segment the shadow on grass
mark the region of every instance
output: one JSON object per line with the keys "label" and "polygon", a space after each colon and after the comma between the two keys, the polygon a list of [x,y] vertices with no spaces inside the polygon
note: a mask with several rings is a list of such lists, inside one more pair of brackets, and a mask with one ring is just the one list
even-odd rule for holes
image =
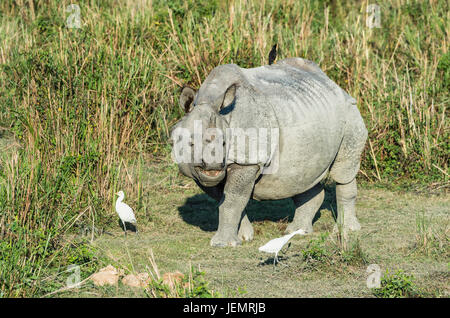
{"label": "shadow on grass", "polygon": [[[184,205],[178,208],[179,213],[183,220],[189,224],[197,226],[204,231],[216,231],[218,226],[218,202],[213,199],[206,194],[198,194],[186,199]],[[262,201],[250,200],[246,208],[246,212],[251,222],[266,221],[278,222],[283,221],[291,222],[295,213],[294,205],[291,199],[282,199],[284,200]],[[333,218],[336,210],[335,189],[334,185],[325,185],[325,199],[320,209],[326,209],[333,212]],[[313,222],[314,223],[321,217],[320,210],[315,215]]]}
{"label": "shadow on grass", "polygon": [[[274,263],[275,257],[269,257],[264,261],[260,261],[258,264],[258,266],[274,266]],[[288,260],[289,258],[290,257],[282,256],[278,255],[278,262],[275,262],[275,266],[276,266],[283,263],[281,262]]]}
{"label": "shadow on grass", "polygon": [[[135,225],[131,223],[127,222],[125,222],[126,230],[136,233],[137,231],[137,229]],[[118,223],[122,230],[125,232],[125,228],[124,225],[120,219],[118,219]]]}

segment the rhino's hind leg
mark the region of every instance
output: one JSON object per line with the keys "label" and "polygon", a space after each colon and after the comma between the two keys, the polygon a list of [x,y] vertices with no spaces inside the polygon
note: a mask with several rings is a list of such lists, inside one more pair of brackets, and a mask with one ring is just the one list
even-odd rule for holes
{"label": "rhino's hind leg", "polygon": [[337,212],[337,224],[336,231],[338,226],[342,226],[344,231],[349,230],[355,231],[360,230],[361,227],[357,219],[355,210],[355,206],[357,191],[356,179],[352,179],[354,180],[347,184],[336,184],[336,188]]}
{"label": "rhino's hind leg", "polygon": [[336,183],[337,219],[337,225],[342,225],[344,230],[360,230],[360,225],[355,214],[355,206],[357,191],[356,180],[356,176],[359,170],[360,164],[360,157],[365,145],[367,137],[367,129],[355,104],[354,107],[350,107],[348,115],[347,126],[344,133],[344,137],[340,148],[333,164],[330,170],[330,176]]}
{"label": "rhino's hind leg", "polygon": [[303,193],[297,195],[292,198],[296,209],[293,221],[290,223],[286,229],[286,233],[291,233],[297,230],[302,229],[307,233],[313,232],[312,222],[324,199],[324,190],[322,184],[319,183],[311,189]]}

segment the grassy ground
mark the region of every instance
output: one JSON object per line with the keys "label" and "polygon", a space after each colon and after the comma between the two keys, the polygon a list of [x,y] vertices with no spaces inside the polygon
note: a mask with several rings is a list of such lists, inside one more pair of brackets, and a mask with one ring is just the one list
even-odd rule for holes
{"label": "grassy ground", "polygon": [[[107,262],[105,246],[120,252],[121,238],[108,243],[109,236],[102,237],[92,245],[89,240],[69,239],[92,224],[115,231],[117,224],[113,211],[114,193],[121,187],[139,213],[144,236],[150,243],[169,240],[172,248],[152,246],[160,268],[187,270],[185,258],[166,258],[164,253],[191,258],[198,265],[203,257],[206,274],[212,285],[223,293],[226,285],[234,293],[237,287],[227,280],[251,284],[225,272],[233,267],[222,267],[223,275],[214,271],[214,260],[246,260],[251,273],[255,273],[256,245],[281,233],[285,223],[274,217],[268,223],[256,210],[268,215],[285,212],[284,203],[274,202],[249,207],[258,221],[256,241],[236,250],[211,250],[207,244],[215,223],[209,218],[212,205],[195,196],[183,207],[185,199],[194,195],[194,188],[176,175],[176,168],[166,160],[170,149],[167,140],[169,130],[182,115],[178,105],[179,88],[185,83],[198,88],[209,72],[219,64],[234,63],[242,67],[253,67],[267,64],[268,54],[274,42],[280,47],[278,59],[299,56],[315,61],[336,83],[355,97],[369,132],[369,139],[363,154],[359,179],[380,190],[362,190],[368,201],[380,191],[382,199],[367,207],[367,214],[379,203],[377,214],[391,216],[372,220],[387,220],[387,228],[399,224],[412,236],[415,229],[390,221],[406,212],[406,203],[415,202],[407,219],[413,227],[418,213],[425,212],[434,218],[439,205],[448,213],[449,163],[450,146],[448,112],[450,79],[449,26],[450,10],[446,1],[380,1],[381,28],[368,28],[366,24],[368,1],[216,0],[185,1],[135,0],[79,0],[80,28],[68,28],[77,11],[68,7],[72,0],[9,0],[0,2],[0,215],[0,297],[34,297],[56,290],[65,284],[52,276],[73,264],[82,265],[84,278]],[[405,203],[390,206],[388,189],[421,189],[421,196],[393,193]],[[427,234],[428,229],[417,239],[426,253],[442,240],[441,235]],[[295,246],[304,246],[309,238],[295,239],[286,260],[293,272],[299,263]],[[376,258],[382,247],[394,248],[389,236],[379,242],[380,248],[364,245],[368,238],[361,239],[362,246]],[[343,258],[331,245],[325,248],[324,268]],[[320,281],[317,272],[307,272],[312,282]],[[398,260],[413,258],[404,250]],[[431,192],[444,193],[439,197],[423,197]],[[425,223],[419,220],[416,228],[424,230]],[[258,266],[258,270],[269,272],[269,266]],[[183,246],[186,242],[193,246],[194,252]],[[246,257],[232,257],[247,250]],[[280,276],[290,273],[280,268]],[[325,212],[316,227],[327,217]],[[408,241],[402,236],[399,244]]]}
{"label": "grassy ground", "polygon": [[[369,264],[378,264],[383,272],[394,272],[400,269],[414,276],[414,282],[422,297],[448,297],[450,282],[449,268],[450,254],[448,237],[449,225],[450,197],[446,195],[428,195],[374,188],[366,185],[360,187],[357,208],[362,230],[349,238],[348,253],[341,254],[337,239],[331,234],[321,242],[321,238],[333,229],[334,221],[331,211],[335,208],[333,185],[327,185],[326,199],[317,216],[312,235],[292,238],[290,248],[279,254],[281,262],[274,270],[272,255],[259,252],[258,248],[269,240],[282,235],[287,223],[293,217],[293,207],[290,200],[267,202],[251,201],[247,209],[255,230],[255,239],[236,248],[214,248],[209,246],[209,241],[217,227],[217,211],[215,201],[203,194],[191,180],[178,175],[170,161],[145,166],[144,190],[141,208],[136,211],[140,226],[140,237],[131,232],[126,240],[117,222],[113,222],[105,229],[108,233],[95,238],[92,244],[95,248],[95,256],[100,268],[110,264],[124,269],[126,274],[152,270],[149,260],[153,252],[160,273],[180,271],[186,274],[192,266],[203,271],[211,289],[227,297],[373,297],[373,292],[365,285],[369,274],[365,272]],[[121,284],[114,287],[97,287],[88,282],[79,289],[63,292],[56,295],[67,297],[108,297],[115,296],[142,297],[146,295],[143,289],[134,289]],[[131,193],[127,202],[136,208],[139,204]],[[108,213],[116,221],[115,214],[112,208]],[[66,278],[68,274],[63,273],[61,277]],[[429,240],[423,243],[425,235]]]}

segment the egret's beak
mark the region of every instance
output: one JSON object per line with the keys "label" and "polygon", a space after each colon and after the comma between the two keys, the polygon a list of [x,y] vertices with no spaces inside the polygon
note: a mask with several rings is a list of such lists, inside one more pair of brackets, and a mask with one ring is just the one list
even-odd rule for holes
{"label": "egret's beak", "polygon": [[115,195],[119,195],[118,191],[117,193],[116,191]]}

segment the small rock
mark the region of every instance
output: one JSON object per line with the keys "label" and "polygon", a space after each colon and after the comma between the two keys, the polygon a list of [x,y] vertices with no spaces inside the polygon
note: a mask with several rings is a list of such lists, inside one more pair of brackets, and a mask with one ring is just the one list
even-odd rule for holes
{"label": "small rock", "polygon": [[117,284],[119,277],[119,273],[116,268],[115,268],[111,265],[106,266],[108,267],[103,268],[97,273],[93,274],[90,279],[93,281],[96,286],[102,286],[106,284],[109,285],[113,285]]}
{"label": "small rock", "polygon": [[184,276],[181,272],[177,271],[173,273],[168,272],[164,274],[163,275],[163,283],[169,286],[169,288],[173,289],[177,283],[178,284],[181,283],[181,282],[184,277]]}
{"label": "small rock", "polygon": [[148,273],[144,272],[137,275],[135,275],[131,274],[127,275],[122,279],[122,283],[131,287],[146,287],[150,281],[150,278]]}
{"label": "small rock", "polygon": [[141,285],[141,281],[135,275],[131,274],[128,275],[127,275],[122,279],[122,283],[131,287],[140,287]]}
{"label": "small rock", "polygon": [[144,283],[144,286],[148,285],[150,283],[151,279],[148,273],[146,272],[142,272],[137,275],[140,280],[140,281]]}

